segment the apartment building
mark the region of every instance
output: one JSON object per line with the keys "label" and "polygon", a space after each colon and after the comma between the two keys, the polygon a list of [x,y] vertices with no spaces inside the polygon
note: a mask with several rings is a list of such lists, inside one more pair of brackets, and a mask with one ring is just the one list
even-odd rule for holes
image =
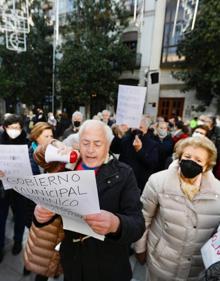
{"label": "apartment building", "polygon": [[[128,27],[124,32],[123,36],[123,40],[136,54],[136,67],[132,72],[126,71],[120,76],[120,84],[146,86],[146,98],[144,112],[154,117],[159,116],[165,116],[167,119],[177,115],[187,119],[199,114],[196,110],[201,102],[196,99],[194,91],[183,93],[181,90],[182,82],[174,79],[172,73],[175,69],[173,65],[180,61],[176,54],[177,45],[179,40],[181,40],[181,30],[178,25],[181,24],[181,13],[177,22],[177,27],[174,34],[173,29],[177,0],[127,0],[127,8],[130,12],[130,23]],[[66,14],[70,12],[74,9],[74,0],[49,0],[50,5],[45,10],[52,10],[53,5],[58,2],[59,6],[59,25],[65,24]],[[215,101],[205,110],[211,112],[216,112]]]}
{"label": "apartment building", "polygon": [[[177,25],[174,34],[173,29],[177,4],[177,0],[143,0],[141,1],[130,1],[130,6],[134,13],[133,20],[131,17],[130,25],[124,34],[124,39],[131,47],[136,49],[137,57],[140,58],[140,67],[132,72],[124,72],[121,78],[122,84],[138,85],[147,87],[146,99],[144,112],[154,117],[159,116],[170,118],[176,115],[181,116],[186,119],[188,119],[199,114],[196,110],[201,102],[197,100],[193,91],[183,93],[181,90],[182,82],[178,81],[173,78],[172,72],[176,70],[174,66],[180,60],[176,54],[177,45],[179,40],[181,40],[181,25],[183,21],[183,13],[180,12],[177,19]],[[205,111],[212,112],[216,112],[215,100]],[[134,6],[137,2],[136,13]]]}

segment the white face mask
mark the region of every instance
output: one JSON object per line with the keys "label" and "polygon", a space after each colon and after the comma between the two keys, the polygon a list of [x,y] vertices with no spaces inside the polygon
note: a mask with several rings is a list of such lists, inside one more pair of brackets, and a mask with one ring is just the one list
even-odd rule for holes
{"label": "white face mask", "polygon": [[192,135],[192,137],[204,137],[204,135],[198,132],[194,132]]}
{"label": "white face mask", "polygon": [[21,130],[17,129],[6,129],[6,131],[8,135],[11,139],[15,139],[16,138],[21,134]]}
{"label": "white face mask", "polygon": [[204,125],[205,124],[204,121],[198,120],[197,125]]}
{"label": "white face mask", "polygon": [[158,134],[161,138],[165,138],[166,137],[168,133],[167,130],[161,129],[158,128]]}

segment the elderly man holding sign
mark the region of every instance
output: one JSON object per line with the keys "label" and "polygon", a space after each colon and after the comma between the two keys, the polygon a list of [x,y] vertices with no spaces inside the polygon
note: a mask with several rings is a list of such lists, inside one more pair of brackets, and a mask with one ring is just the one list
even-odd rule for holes
{"label": "elderly man holding sign", "polygon": [[[94,120],[87,120],[81,127],[79,133],[79,142],[81,158],[81,162],[77,165],[76,170],[95,170],[101,213],[85,215],[84,219],[91,228],[97,233],[105,236],[105,240],[103,241],[71,231],[65,230],[65,238],[61,245],[60,251],[65,280],[70,281],[113,281],[118,280],[123,281],[127,281],[131,280],[132,276],[129,260],[129,245],[140,238],[144,231],[144,221],[141,211],[140,196],[134,174],[131,168],[115,159],[109,157],[109,149],[112,138],[112,133],[110,128],[100,121]],[[54,214],[44,209],[35,208],[35,218],[41,223],[46,223]]]}

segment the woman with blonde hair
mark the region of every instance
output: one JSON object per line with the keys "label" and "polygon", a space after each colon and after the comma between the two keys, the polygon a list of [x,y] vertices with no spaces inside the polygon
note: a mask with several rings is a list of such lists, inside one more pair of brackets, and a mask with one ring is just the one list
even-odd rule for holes
{"label": "woman with blonde hair", "polygon": [[[53,127],[49,124],[46,122],[37,122],[33,127],[30,132],[29,139],[31,140],[31,144],[29,150],[29,155],[33,174],[36,175],[41,173],[45,171],[34,161],[33,155],[39,144],[40,145],[45,145],[50,142],[53,138]],[[26,204],[27,208],[26,213],[26,223],[25,223],[28,228],[30,228],[32,223],[34,208],[35,208],[35,204],[32,200],[26,199]],[[35,280],[36,281],[45,281],[49,278],[47,276],[43,276],[39,274],[37,274]],[[30,272],[25,266],[24,269],[23,274],[27,276]]]}
{"label": "woman with blonde hair", "polygon": [[175,152],[174,156],[175,160],[168,169],[152,175],[146,185],[141,198],[143,205],[143,212],[145,219],[146,230],[142,238],[135,245],[137,259],[143,264],[146,260],[148,272],[148,280],[153,281],[190,281],[194,281],[198,280],[198,275],[203,269],[203,265],[200,250],[201,246],[207,241],[220,221],[220,182],[213,176],[212,169],[216,162],[217,152],[213,143],[207,137],[189,137],[178,142],[174,148]]}
{"label": "woman with blonde hair", "polygon": [[34,147],[39,144],[44,144],[48,142],[52,139],[53,139],[53,128],[49,123],[43,122],[37,122],[33,127],[30,133],[30,140],[35,143]]}
{"label": "woman with blonde hair", "polygon": [[[39,145],[45,145],[50,142],[53,138],[53,129],[51,125],[45,122],[37,122],[33,127],[30,133],[29,138],[31,142],[31,144],[29,150],[29,156],[31,164],[33,175],[37,175],[43,172],[44,172],[42,168],[36,163],[33,157],[34,152],[38,146]],[[25,199],[29,201],[28,202],[27,206],[26,225],[28,227],[30,227],[32,222],[33,213],[35,205],[31,200]]]}

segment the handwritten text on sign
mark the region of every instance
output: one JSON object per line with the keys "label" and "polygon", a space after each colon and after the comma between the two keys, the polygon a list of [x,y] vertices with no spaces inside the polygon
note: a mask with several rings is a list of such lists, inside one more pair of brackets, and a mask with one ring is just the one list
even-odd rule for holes
{"label": "handwritten text on sign", "polygon": [[73,216],[74,214],[83,215],[91,214],[100,212],[96,183],[94,171],[70,171],[72,172],[67,172],[48,174],[44,174],[28,177],[7,177],[6,180],[7,184],[11,186],[16,191],[38,204],[47,208],[56,213],[69,217]]}
{"label": "handwritten text on sign", "polygon": [[[32,171],[28,152],[28,146],[26,145],[0,145],[0,170],[4,172],[6,176],[7,177],[13,176],[16,177],[22,176],[20,177],[30,176],[32,175]],[[5,189],[9,189],[10,187],[5,180],[5,178],[2,178],[3,184]]]}
{"label": "handwritten text on sign", "polygon": [[204,264],[206,269],[210,267],[211,265],[220,261],[220,230],[214,234],[205,244],[201,249],[202,256]]}

